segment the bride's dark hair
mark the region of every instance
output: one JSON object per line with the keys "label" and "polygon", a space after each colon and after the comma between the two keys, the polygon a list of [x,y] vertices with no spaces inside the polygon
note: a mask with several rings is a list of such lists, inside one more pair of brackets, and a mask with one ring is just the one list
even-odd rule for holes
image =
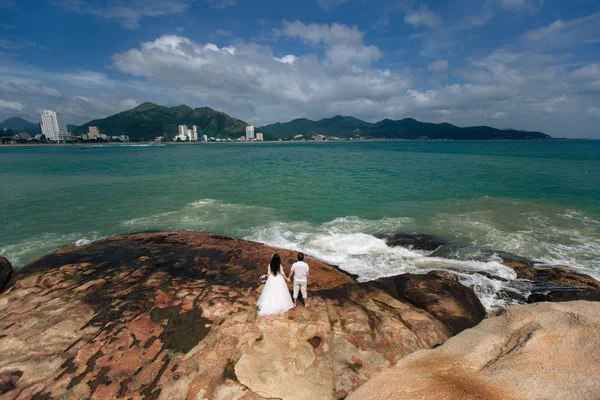
{"label": "bride's dark hair", "polygon": [[280,257],[277,253],[272,256],[272,258],[270,262],[270,267],[271,273],[275,276],[279,273],[280,269],[281,261]]}

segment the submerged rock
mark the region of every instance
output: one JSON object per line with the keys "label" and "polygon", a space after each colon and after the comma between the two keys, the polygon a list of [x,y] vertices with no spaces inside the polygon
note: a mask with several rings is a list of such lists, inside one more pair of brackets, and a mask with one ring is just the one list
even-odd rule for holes
{"label": "submerged rock", "polygon": [[10,280],[13,273],[13,269],[11,263],[4,257],[0,256],[0,292],[3,292],[2,291],[6,285]]}
{"label": "submerged rock", "polygon": [[418,234],[398,233],[400,234],[388,235],[381,235],[377,236],[385,240],[388,246],[394,247],[399,246],[411,249],[418,250],[434,251],[439,247],[448,243],[447,241],[436,236],[425,234]]}
{"label": "submerged rock", "polygon": [[527,301],[528,303],[545,302],[562,302],[578,300],[596,301],[600,301],[600,290],[587,290],[551,290],[533,293],[528,296]]}
{"label": "submerged rock", "polygon": [[600,392],[600,364],[598,360],[600,349],[600,303],[579,301],[566,303],[547,303],[513,306],[491,313],[481,324],[454,337],[436,349],[417,352],[401,360],[396,366],[377,375],[349,396],[347,400],[390,399],[467,399],[597,399]]}
{"label": "submerged rock", "polygon": [[[457,282],[438,278],[440,282],[404,290],[410,301],[398,293],[393,295],[376,284],[356,283],[352,277],[334,267],[307,257],[312,272],[309,284],[310,308],[300,307],[285,314],[265,317],[257,317],[256,304],[260,289],[259,281],[273,252],[281,254],[286,273],[297,253],[224,236],[197,232],[160,232],[118,236],[79,247],[70,247],[37,259],[14,274],[8,288],[0,297],[0,393],[3,399],[38,398],[258,399],[265,398],[307,399],[337,399],[345,397],[376,373],[392,366],[411,352],[440,345],[461,328],[448,322],[455,317],[474,321],[482,317],[477,311],[468,316],[462,308],[453,309],[444,305],[472,301],[472,290],[456,291]],[[454,297],[451,303],[426,301],[420,306],[418,290],[426,291],[433,287]]]}

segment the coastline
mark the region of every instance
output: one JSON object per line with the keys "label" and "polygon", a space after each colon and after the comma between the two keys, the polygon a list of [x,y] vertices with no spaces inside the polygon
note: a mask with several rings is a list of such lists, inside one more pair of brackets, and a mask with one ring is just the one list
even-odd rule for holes
{"label": "coastline", "polygon": [[[405,274],[363,283],[306,254],[311,270],[310,307],[300,306],[283,314],[257,317],[256,304],[262,288],[258,278],[265,272],[264,260],[277,251],[287,267],[297,252],[211,233],[186,231],[144,233],[114,236],[81,247],[67,247],[39,258],[16,273],[0,297],[7,314],[0,318],[0,346],[5,349],[0,377],[5,398],[70,397],[74,399],[144,397],[184,398],[188,397],[250,399],[284,398],[290,400],[412,398],[417,391],[447,394],[448,399],[465,392],[465,381],[469,382],[468,394],[480,398],[513,399],[527,386],[527,399],[542,392],[544,398],[590,399],[589,393],[597,393],[597,379],[579,380],[583,370],[592,378],[600,372],[593,353],[600,343],[597,332],[600,303],[588,301],[549,302],[507,307],[486,314],[473,292],[443,270],[421,275]],[[444,368],[447,353],[459,358],[453,365],[476,364],[467,370]],[[399,385],[380,384],[381,379],[392,383],[407,376],[416,376]],[[472,343],[478,343],[478,357],[473,358]],[[433,358],[433,362],[413,363],[424,358]],[[549,357],[548,338],[554,343]],[[280,374],[271,373],[274,362]],[[382,394],[393,386],[393,393]],[[500,377],[509,374],[506,382]]]}
{"label": "coastline", "polygon": [[186,142],[138,142],[120,143],[116,142],[94,143],[40,143],[36,144],[26,143],[0,143],[0,148],[5,147],[66,147],[119,146],[154,145],[186,145],[221,144],[241,143],[246,144],[262,144],[285,143],[352,143],[375,142],[414,142],[418,143],[429,142],[455,142],[460,143],[479,142],[483,143],[500,142],[527,142],[586,141],[600,141],[600,139],[586,138],[559,138],[537,139],[437,139],[405,139],[383,138],[381,139],[340,140],[282,140],[260,141],[250,141],[246,142],[236,141],[230,141]]}

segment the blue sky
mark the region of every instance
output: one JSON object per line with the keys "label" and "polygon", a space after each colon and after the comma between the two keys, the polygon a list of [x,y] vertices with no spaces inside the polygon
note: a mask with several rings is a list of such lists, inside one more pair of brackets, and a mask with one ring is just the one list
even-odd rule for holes
{"label": "blue sky", "polygon": [[348,0],[267,1],[235,0],[0,0],[0,120],[17,115],[36,122],[42,109],[49,108],[65,113],[68,123],[79,124],[126,110],[146,101],[167,105],[209,106],[257,126],[302,117],[315,119],[348,114],[372,122],[386,118],[397,119],[411,117],[428,122],[450,122],[462,126],[478,125],[543,131],[557,137],[600,137],[600,2],[589,0],[551,1],[537,0],[376,1]]}

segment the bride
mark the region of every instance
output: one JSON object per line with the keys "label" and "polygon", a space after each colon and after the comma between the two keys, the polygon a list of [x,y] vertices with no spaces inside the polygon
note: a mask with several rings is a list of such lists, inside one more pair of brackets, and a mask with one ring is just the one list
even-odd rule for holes
{"label": "bride", "polygon": [[268,277],[258,300],[258,315],[267,315],[281,313],[285,312],[293,308],[293,302],[286,282],[290,281],[285,275],[279,254],[274,254],[268,267]]}

